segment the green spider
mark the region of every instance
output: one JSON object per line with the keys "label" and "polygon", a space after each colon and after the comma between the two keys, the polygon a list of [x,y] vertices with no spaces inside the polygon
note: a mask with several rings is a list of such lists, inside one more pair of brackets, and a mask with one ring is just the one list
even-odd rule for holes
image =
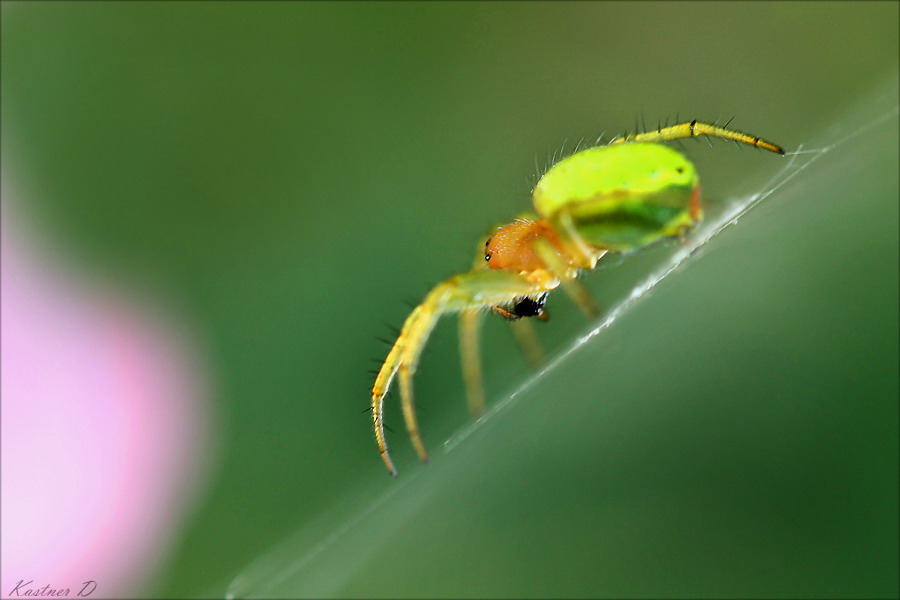
{"label": "green spider", "polygon": [[[752,135],[694,120],[654,131],[617,138],[605,146],[582,150],[556,163],[538,181],[532,194],[536,215],[525,215],[498,229],[481,244],[474,267],[437,285],[407,318],[372,387],[372,410],[376,440],[384,463],[391,475],[397,475],[384,437],[383,402],[394,376],[398,374],[402,409],[407,430],[422,462],[429,458],[420,435],[414,410],[412,380],[421,352],[439,317],[450,312],[460,312],[460,351],[470,410],[477,415],[485,410],[478,345],[478,331],[482,309],[489,309],[519,325],[524,317],[544,317],[543,306],[549,292],[561,286],[587,315],[594,318],[599,312],[592,299],[576,279],[580,270],[591,270],[606,253],[634,251],[663,238],[681,237],[701,220],[700,186],[696,169],[682,154],[658,142],[705,135],[728,139],[784,155],[783,148]],[[531,331],[520,326],[515,330],[532,364],[539,361],[539,351]]]}

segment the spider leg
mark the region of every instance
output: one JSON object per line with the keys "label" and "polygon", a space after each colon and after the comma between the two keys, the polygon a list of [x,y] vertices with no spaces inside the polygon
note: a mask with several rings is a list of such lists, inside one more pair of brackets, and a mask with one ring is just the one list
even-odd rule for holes
{"label": "spider leg", "polygon": [[731,140],[784,155],[784,150],[779,146],[753,135],[703,122],[694,120],[652,131],[622,136],[612,141],[609,145],[633,142],[654,142],[675,140],[703,135]]}
{"label": "spider leg", "polygon": [[482,311],[477,308],[467,308],[460,312],[459,328],[460,356],[469,410],[473,416],[479,416],[483,414],[486,406],[484,392],[479,346],[480,330]]}
{"label": "spider leg", "polygon": [[412,379],[425,344],[438,319],[445,313],[471,308],[487,307],[512,301],[518,298],[554,289],[558,284],[558,279],[545,270],[538,270],[522,275],[504,271],[478,270],[454,276],[433,288],[421,304],[417,306],[406,320],[399,335],[380,370],[372,389],[372,407],[375,435],[384,463],[392,475],[397,473],[390,456],[384,434],[383,411],[383,402],[393,378],[399,371],[401,402],[406,426],[419,457],[426,462],[428,457],[420,436],[414,410]]}
{"label": "spider leg", "polygon": [[601,314],[601,310],[594,299],[582,284],[576,279],[570,279],[563,282],[563,289],[576,304],[586,317],[592,320],[598,318]]}
{"label": "spider leg", "polygon": [[[578,269],[569,264],[561,258],[557,250],[546,240],[540,239],[535,241],[535,251],[551,273],[555,274],[560,279],[564,290],[589,319],[596,319],[602,313],[595,301],[580,282],[576,279]],[[604,251],[591,250],[585,247],[583,260],[579,261],[581,268],[593,269],[598,259],[604,255]],[[573,237],[573,240],[580,242],[580,237]]]}
{"label": "spider leg", "polygon": [[535,332],[531,319],[520,319],[509,322],[517,342],[522,351],[529,366],[533,369],[537,369],[543,365],[546,361],[545,355]]}
{"label": "spider leg", "polygon": [[[476,308],[469,308],[460,312],[459,330],[461,363],[466,390],[466,395],[470,413],[476,417],[483,415],[486,409],[479,345],[480,329],[483,312]],[[537,369],[545,362],[545,356],[535,332],[530,319],[524,318],[515,318],[509,322],[515,338],[530,368]],[[509,319],[512,313],[499,306],[492,306],[492,310]]]}

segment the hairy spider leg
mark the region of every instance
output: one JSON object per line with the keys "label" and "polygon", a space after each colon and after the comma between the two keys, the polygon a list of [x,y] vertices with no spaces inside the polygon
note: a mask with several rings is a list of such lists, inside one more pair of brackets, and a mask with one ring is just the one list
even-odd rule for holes
{"label": "hairy spider leg", "polygon": [[372,410],[375,435],[383,461],[391,474],[396,476],[396,470],[390,457],[384,434],[383,411],[383,402],[394,376],[398,374],[402,409],[406,426],[414,447],[421,460],[427,461],[428,457],[418,429],[414,408],[412,377],[425,344],[438,319],[444,314],[469,308],[486,307],[514,301],[519,298],[555,289],[560,281],[546,270],[536,270],[526,275],[502,271],[482,270],[456,275],[436,286],[406,319],[399,335],[380,370],[372,389]]}
{"label": "hairy spider leg", "polygon": [[695,120],[651,131],[619,137],[608,143],[612,145],[633,142],[653,142],[668,141],[698,136],[702,135],[726,139],[760,148],[779,154],[784,155],[784,150],[779,146],[753,135],[703,122]]}

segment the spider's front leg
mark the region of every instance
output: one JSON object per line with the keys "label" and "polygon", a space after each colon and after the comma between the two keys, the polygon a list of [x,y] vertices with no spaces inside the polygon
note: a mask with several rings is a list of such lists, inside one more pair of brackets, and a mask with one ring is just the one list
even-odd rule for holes
{"label": "spider's front leg", "polygon": [[614,139],[608,145],[615,145],[623,143],[640,142],[660,142],[700,136],[716,137],[741,143],[760,148],[779,154],[784,155],[784,150],[778,145],[750,134],[727,128],[708,123],[695,120],[650,131],[628,135]]}
{"label": "spider's front leg", "polygon": [[514,301],[520,297],[536,295],[554,289],[560,282],[546,270],[536,270],[526,274],[517,274],[504,271],[477,270],[455,276],[437,285],[413,311],[405,321],[400,333],[378,374],[372,389],[372,410],[376,440],[386,467],[393,476],[397,472],[390,457],[384,434],[383,411],[383,402],[394,376],[398,374],[402,407],[405,423],[415,449],[422,460],[427,461],[428,457],[418,429],[414,408],[412,377],[425,344],[438,319],[445,313],[474,308],[485,308]]}

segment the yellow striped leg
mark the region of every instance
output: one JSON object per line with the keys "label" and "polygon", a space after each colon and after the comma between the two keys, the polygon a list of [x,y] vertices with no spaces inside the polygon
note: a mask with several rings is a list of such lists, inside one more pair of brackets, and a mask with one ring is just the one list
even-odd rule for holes
{"label": "yellow striped leg", "polygon": [[703,135],[722,138],[760,148],[783,155],[784,151],[780,146],[762,139],[757,136],[699,121],[695,120],[647,132],[629,135],[612,140],[609,145],[633,142],[653,142],[668,141],[699,136]]}

